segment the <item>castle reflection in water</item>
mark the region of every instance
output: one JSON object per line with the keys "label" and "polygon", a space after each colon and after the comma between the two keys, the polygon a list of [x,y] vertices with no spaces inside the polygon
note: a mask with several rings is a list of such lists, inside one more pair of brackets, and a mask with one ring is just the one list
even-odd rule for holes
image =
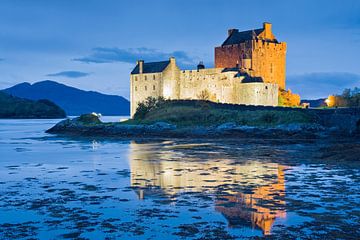
{"label": "castle reflection in water", "polygon": [[286,167],[278,164],[246,159],[240,161],[222,151],[218,152],[211,150],[213,146],[206,144],[172,144],[172,142],[164,142],[160,144],[139,144],[132,141],[130,155],[129,155],[131,171],[131,186],[136,187],[139,198],[142,199],[160,191],[167,196],[171,197],[186,192],[198,192],[208,194],[213,197],[215,210],[223,214],[227,220],[230,227],[250,226],[261,229],[265,235],[270,234],[276,218],[286,218],[285,205],[285,194],[284,171]]}

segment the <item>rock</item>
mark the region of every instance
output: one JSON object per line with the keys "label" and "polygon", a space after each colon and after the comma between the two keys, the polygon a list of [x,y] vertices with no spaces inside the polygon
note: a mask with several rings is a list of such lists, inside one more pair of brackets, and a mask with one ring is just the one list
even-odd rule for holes
{"label": "rock", "polygon": [[151,125],[149,125],[149,129],[154,130],[172,130],[176,129],[176,125],[171,124],[164,122],[157,122]]}
{"label": "rock", "polygon": [[85,124],[96,124],[101,123],[100,118],[99,120],[99,115],[92,113],[90,114],[82,114],[81,116],[74,119],[76,121],[78,121]]}
{"label": "rock", "polygon": [[217,127],[216,130],[221,131],[226,131],[235,129],[237,126],[237,124],[233,122],[229,122],[222,124]]}
{"label": "rock", "polygon": [[237,126],[234,130],[246,132],[251,132],[260,130],[260,128],[251,126],[247,126],[245,125],[243,126]]}
{"label": "rock", "polygon": [[300,124],[289,124],[279,125],[273,128],[275,129],[285,131],[293,133],[297,133],[306,131],[311,132],[317,132],[324,131],[325,129],[324,127],[318,124],[307,124],[309,123],[304,124],[298,123]]}

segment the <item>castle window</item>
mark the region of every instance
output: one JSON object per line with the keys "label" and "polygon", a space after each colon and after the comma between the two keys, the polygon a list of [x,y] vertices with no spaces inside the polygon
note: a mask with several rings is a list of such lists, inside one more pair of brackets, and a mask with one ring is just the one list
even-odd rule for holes
{"label": "castle window", "polygon": [[153,90],[155,90],[155,85],[153,85]]}
{"label": "castle window", "polygon": [[137,86],[135,86],[135,91],[137,91]]}
{"label": "castle window", "polygon": [[135,77],[135,81],[137,81],[137,77]]}
{"label": "castle window", "polygon": [[155,75],[153,75],[153,80],[155,80]]}
{"label": "castle window", "polygon": [[268,86],[265,86],[265,89],[268,89]]}
{"label": "castle window", "polygon": [[147,86],[145,86],[145,91],[147,91]]}
{"label": "castle window", "polygon": [[146,79],[144,80],[147,80],[147,76],[143,77]]}

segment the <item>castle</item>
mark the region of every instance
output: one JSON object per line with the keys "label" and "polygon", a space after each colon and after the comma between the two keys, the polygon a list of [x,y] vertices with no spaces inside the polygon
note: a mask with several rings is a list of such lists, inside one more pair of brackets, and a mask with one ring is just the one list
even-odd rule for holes
{"label": "castle", "polygon": [[137,61],[136,67],[132,70],[130,78],[130,87],[131,117],[135,114],[138,104],[150,96],[153,97],[163,97],[167,99],[204,99],[216,102],[224,103],[253,105],[274,106],[278,106],[278,95],[279,89],[285,89],[286,42],[278,42],[272,32],[271,23],[264,23],[263,28],[239,32],[238,28],[228,30],[228,36],[221,46],[215,48],[215,68],[207,68],[201,63],[193,70],[182,70],[177,66],[175,58],[171,57],[168,61],[152,62],[147,63],[142,60]]}

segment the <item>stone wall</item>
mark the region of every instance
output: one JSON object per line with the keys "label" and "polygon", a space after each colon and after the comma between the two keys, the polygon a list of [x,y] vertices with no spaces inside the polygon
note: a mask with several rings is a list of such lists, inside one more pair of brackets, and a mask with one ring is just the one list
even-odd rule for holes
{"label": "stone wall", "polygon": [[181,72],[180,79],[180,99],[201,99],[201,93],[206,90],[209,94],[209,100],[214,102],[253,105],[276,106],[278,105],[278,87],[276,84],[264,83],[242,83],[243,77],[234,77],[237,72],[236,71],[222,72],[222,68],[214,68],[210,69],[193,70],[191,71],[187,70]]}
{"label": "stone wall", "polygon": [[252,63],[251,65],[252,71],[251,75],[256,76],[261,76],[265,82],[274,83],[278,84],[281,89],[285,89],[286,65],[286,43],[275,43],[267,42],[260,40],[253,40],[252,59]]}
{"label": "stone wall", "polygon": [[208,93],[208,100],[215,102],[237,104],[272,106],[278,106],[278,85],[276,84],[258,82],[248,83],[242,83],[244,76],[236,77],[237,71],[225,71],[224,73],[222,68],[215,68],[195,70],[180,70],[173,59],[163,72],[159,73],[139,74],[135,74],[130,76],[131,86],[131,116],[133,116],[139,103],[143,101],[150,96],[153,97],[163,97],[167,99],[203,99],[202,94],[204,91]]}
{"label": "stone wall", "polygon": [[[231,68],[238,67],[249,74],[254,77],[262,77],[263,81],[269,83],[275,83],[279,85],[280,89],[285,89],[286,53],[286,49],[287,47],[285,42],[278,42],[272,32],[272,25],[269,23],[264,23],[262,29],[253,30],[253,35],[249,38],[246,34],[251,31],[242,32],[243,38],[235,42],[231,45],[225,44],[215,48],[215,68]],[[229,30],[228,37],[232,36],[240,33]]]}
{"label": "stone wall", "polygon": [[131,112],[130,113],[132,117],[136,111],[137,105],[148,97],[150,96],[157,97],[163,96],[163,73],[152,73],[148,74],[141,74],[131,75],[130,80],[130,108]]}
{"label": "stone wall", "polygon": [[267,83],[243,83],[245,84],[240,84],[238,85],[238,89],[236,91],[240,93],[237,96],[236,102],[239,103],[247,105],[251,105],[272,106],[278,106],[278,86],[277,84]]}
{"label": "stone wall", "polygon": [[227,45],[225,46],[216,47],[215,50],[215,68],[235,67],[240,63],[241,59],[240,55],[241,53],[241,49],[240,45]]}
{"label": "stone wall", "polygon": [[286,43],[277,43],[260,40],[253,40],[235,45],[228,45],[217,47],[215,49],[215,68],[228,68],[239,67],[245,69],[251,76],[258,77],[262,77],[265,82],[278,84],[280,88],[285,89],[286,55]]}
{"label": "stone wall", "polygon": [[162,96],[167,99],[179,99],[180,93],[179,94],[180,88],[180,70],[178,66],[177,67],[176,62],[174,58],[170,58],[170,63],[167,68],[163,71],[162,79],[163,81]]}

